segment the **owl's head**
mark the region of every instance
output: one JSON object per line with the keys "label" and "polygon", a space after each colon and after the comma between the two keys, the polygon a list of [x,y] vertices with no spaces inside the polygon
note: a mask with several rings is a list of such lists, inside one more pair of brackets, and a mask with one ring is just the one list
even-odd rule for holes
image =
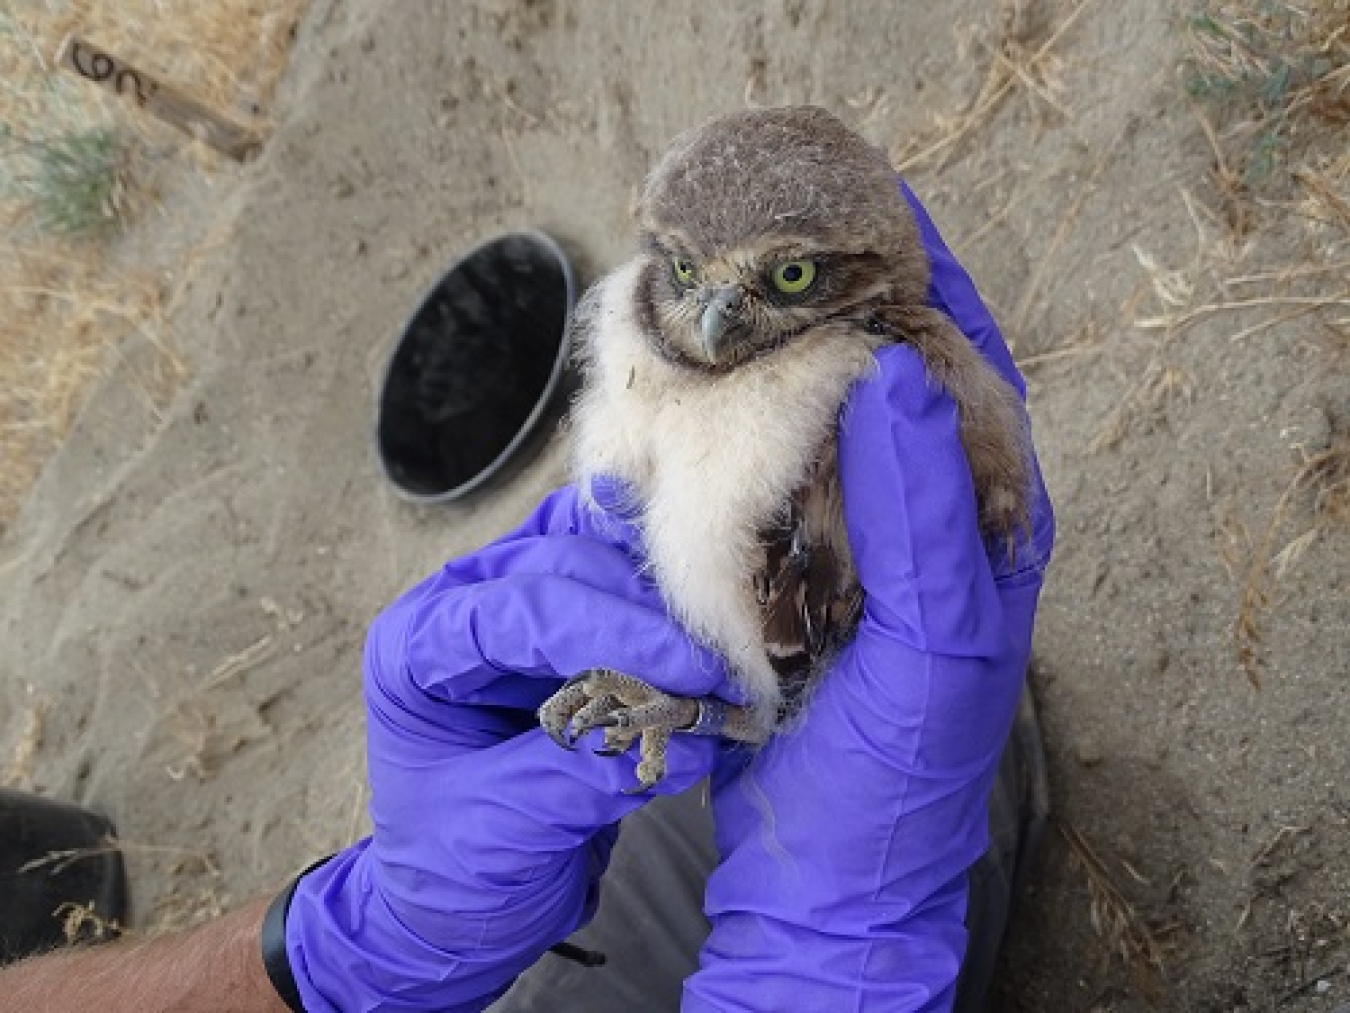
{"label": "owl's head", "polygon": [[640,208],[644,264],[639,292],[639,314],[663,355],[697,368],[719,372],[784,344],[829,318],[862,317],[871,306],[924,299],[929,272],[912,215],[886,156],[825,110],[813,106],[739,111],[678,137],[647,179]]}

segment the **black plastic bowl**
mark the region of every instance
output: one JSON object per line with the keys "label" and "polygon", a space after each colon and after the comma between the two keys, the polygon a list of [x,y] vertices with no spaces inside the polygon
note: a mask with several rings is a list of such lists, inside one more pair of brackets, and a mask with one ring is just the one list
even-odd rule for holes
{"label": "black plastic bowl", "polygon": [[484,243],[457,262],[427,295],[408,322],[386,368],[379,400],[376,443],[383,470],[399,495],[418,503],[444,503],[463,497],[497,475],[525,445],[558,394],[568,353],[567,320],[577,298],[571,268],[557,243],[541,233],[508,234]]}

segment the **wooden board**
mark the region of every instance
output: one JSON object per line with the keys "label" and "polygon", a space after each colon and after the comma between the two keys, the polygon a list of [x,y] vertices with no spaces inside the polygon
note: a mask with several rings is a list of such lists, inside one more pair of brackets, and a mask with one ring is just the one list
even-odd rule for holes
{"label": "wooden board", "polygon": [[180,129],[232,158],[242,161],[261,148],[261,138],[255,132],[208,107],[142,70],[87,41],[71,35],[64,39],[57,53],[58,65],[131,101],[152,115]]}

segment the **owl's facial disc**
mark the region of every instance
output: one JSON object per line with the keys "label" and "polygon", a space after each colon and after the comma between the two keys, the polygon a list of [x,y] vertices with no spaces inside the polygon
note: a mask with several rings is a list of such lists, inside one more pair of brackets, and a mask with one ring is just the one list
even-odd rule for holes
{"label": "owl's facial disc", "polygon": [[884,299],[892,283],[884,259],[870,252],[853,254],[822,250],[808,237],[776,236],[766,240],[759,236],[723,251],[704,253],[673,230],[670,235],[645,234],[645,263],[638,295],[638,309],[646,332],[661,356],[699,370],[720,373],[777,350],[826,321],[839,318]]}
{"label": "owl's facial disc", "polygon": [[[728,369],[782,343],[805,323],[794,313],[809,301],[811,284],[815,276],[816,262],[808,260],[789,261],[757,251],[736,250],[724,255],[699,259],[660,250],[653,259],[653,284],[649,290],[659,322],[657,326],[665,352],[712,370]],[[664,260],[664,270],[656,265]]]}

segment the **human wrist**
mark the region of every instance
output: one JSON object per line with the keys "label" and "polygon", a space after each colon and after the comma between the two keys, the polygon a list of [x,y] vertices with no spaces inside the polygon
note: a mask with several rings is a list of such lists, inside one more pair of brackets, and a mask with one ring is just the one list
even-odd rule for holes
{"label": "human wrist", "polygon": [[112,1013],[162,1013],[185,1009],[234,1009],[246,1013],[286,1013],[286,1007],[270,984],[259,955],[258,936],[267,900],[261,899],[195,928],[149,940],[127,939],[88,948],[71,947],[0,969],[0,992],[5,998],[5,1007],[39,1013],[63,1013],[76,1009],[96,1009]]}
{"label": "human wrist", "polygon": [[265,972],[275,992],[289,1010],[303,1013],[304,1007],[291,966],[287,948],[286,923],[292,899],[303,877],[329,860],[331,855],[314,863],[295,876],[285,888],[276,895],[266,907],[259,933],[259,947]]}

